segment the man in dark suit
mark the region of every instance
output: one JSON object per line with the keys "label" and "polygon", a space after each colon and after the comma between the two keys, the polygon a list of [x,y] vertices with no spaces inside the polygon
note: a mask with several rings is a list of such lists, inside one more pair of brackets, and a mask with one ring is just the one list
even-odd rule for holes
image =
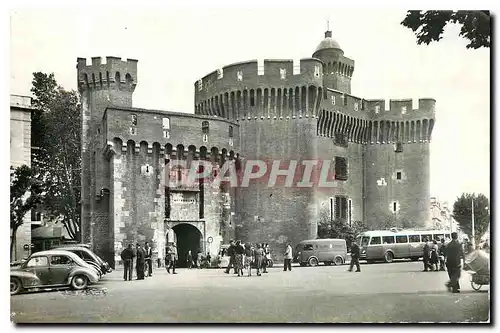
{"label": "man in dark suit", "polygon": [[136,255],[137,259],[136,260],[136,264],[137,280],[143,280],[144,278],[145,255],[144,250],[138,242],[136,245],[136,250],[137,254]]}
{"label": "man in dark suit", "polygon": [[451,233],[452,241],[448,243],[445,250],[446,258],[446,265],[450,281],[446,284],[448,288],[450,288],[453,293],[459,293],[460,291],[459,279],[461,274],[461,268],[462,260],[464,257],[464,253],[462,245],[458,240],[458,234],[455,232]]}
{"label": "man in dark suit", "polygon": [[232,240],[230,240],[230,244],[227,250],[227,255],[230,257],[228,266],[227,267],[225,271],[226,274],[229,274],[231,268],[234,268],[234,272],[236,275],[235,258],[235,248],[234,241]]}
{"label": "man in dark suit", "polygon": [[430,262],[430,247],[428,243],[429,240],[426,238],[424,238],[423,252],[423,256],[424,272],[428,271]]}
{"label": "man in dark suit", "polygon": [[132,248],[132,244],[128,244],[127,248],[124,249],[121,254],[121,258],[124,266],[124,280],[127,281],[132,281],[133,263],[134,253]]}
{"label": "man in dark suit", "polygon": [[359,262],[360,250],[358,245],[354,242],[353,242],[351,246],[351,258],[350,267],[348,271],[352,271],[354,265],[356,265],[356,272],[360,272],[360,266]]}

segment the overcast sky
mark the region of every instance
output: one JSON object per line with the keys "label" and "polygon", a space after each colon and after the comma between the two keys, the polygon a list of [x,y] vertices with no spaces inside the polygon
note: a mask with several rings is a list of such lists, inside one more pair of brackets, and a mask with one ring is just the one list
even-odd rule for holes
{"label": "overcast sky", "polygon": [[45,9],[11,11],[11,57],[10,90],[13,94],[30,95],[32,73],[36,71],[54,72],[59,84],[68,89],[76,89],[76,57],[115,56],[138,59],[138,83],[134,96],[133,106],[193,113],[193,85],[196,80],[224,65],[245,60],[271,58],[309,58],[323,37],[328,17],[333,35],[347,55],[356,62],[352,81],[352,94],[359,97],[392,99],[429,97],[437,99],[436,120],[431,147],[431,195],[451,203],[463,192],[480,192],[489,196],[490,176],[490,49],[466,50],[466,41],[458,36],[458,27],[448,27],[442,41],[428,46],[417,46],[413,33],[399,24],[405,16],[405,10],[374,10],[319,8],[287,9],[282,5],[264,9],[254,8],[212,8],[134,10],[129,12],[112,9],[99,10],[94,3],[93,9],[76,7],[67,10]]}

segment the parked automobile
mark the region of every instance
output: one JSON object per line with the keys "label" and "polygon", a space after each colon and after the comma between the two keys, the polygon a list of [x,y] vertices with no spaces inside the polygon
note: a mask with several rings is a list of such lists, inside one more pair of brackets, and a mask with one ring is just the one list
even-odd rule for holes
{"label": "parked automobile", "polygon": [[86,246],[69,244],[71,245],[65,245],[56,247],[55,249],[63,250],[73,252],[86,262],[96,267],[100,274],[103,275],[112,271],[110,265],[101,258]]}
{"label": "parked automobile", "polygon": [[80,290],[84,289],[89,285],[99,281],[99,277],[96,271],[75,254],[71,252],[60,250],[49,250],[38,252],[33,254],[23,263],[19,266],[15,267],[11,267],[10,276],[10,289],[11,295],[19,294],[22,290],[27,290],[35,288],[60,287],[69,286],[76,290]]}
{"label": "parked automobile", "polygon": [[302,266],[317,266],[321,261],[326,265],[330,265],[333,263],[336,265],[341,265],[346,262],[347,254],[347,250],[346,241],[343,239],[316,239],[312,240],[305,240],[299,243],[296,247],[294,262],[298,262]]}

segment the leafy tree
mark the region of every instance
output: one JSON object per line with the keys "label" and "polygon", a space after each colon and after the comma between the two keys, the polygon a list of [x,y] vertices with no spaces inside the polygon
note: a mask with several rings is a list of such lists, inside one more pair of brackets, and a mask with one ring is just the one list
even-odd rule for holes
{"label": "leafy tree", "polygon": [[489,11],[408,11],[406,17],[400,24],[412,30],[415,34],[417,38],[417,44],[419,45],[423,43],[428,45],[432,42],[441,40],[445,26],[449,23],[462,25],[459,35],[469,40],[469,44],[465,48],[477,49],[483,47],[489,48],[491,44],[491,30],[490,15]]}
{"label": "leafy tree", "polygon": [[319,213],[318,229],[318,233],[317,238],[319,239],[330,238],[345,239],[347,244],[348,249],[349,249],[356,236],[360,233],[369,229],[363,222],[359,221],[353,221],[350,226],[345,220],[330,220],[329,209],[321,209]]}
{"label": "leafy tree", "polygon": [[39,203],[42,192],[42,186],[34,176],[32,169],[25,165],[23,165],[15,169],[11,168],[10,179],[10,226],[11,230],[10,257],[12,262],[18,227],[19,227],[23,224],[25,215]]}
{"label": "leafy tree", "polygon": [[474,200],[474,218],[475,240],[475,245],[479,244],[481,238],[487,230],[490,222],[489,208],[489,200],[485,195],[481,194],[476,195],[474,194],[464,193],[456,200],[453,206],[453,216],[460,226],[461,230],[471,237],[472,237],[472,200]]}
{"label": "leafy tree", "polygon": [[80,240],[81,206],[80,202],[81,180],[80,176],[81,166],[81,117],[80,106],[77,93],[73,91],[67,91],[58,85],[53,74],[33,73],[32,90],[34,97],[32,104],[37,110],[33,113],[32,126],[33,167],[37,177],[42,183],[46,193],[43,198],[43,207],[49,217],[62,222],[69,235],[73,239]]}

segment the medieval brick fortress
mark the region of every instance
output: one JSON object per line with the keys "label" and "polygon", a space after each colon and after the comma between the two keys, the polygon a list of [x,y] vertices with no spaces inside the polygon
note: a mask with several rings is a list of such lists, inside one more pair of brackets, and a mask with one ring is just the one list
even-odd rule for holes
{"label": "medieval brick fortress", "polygon": [[[318,217],[326,210],[331,217],[348,223],[358,220],[375,227],[383,220],[391,219],[391,225],[422,226],[430,220],[430,181],[429,144],[434,123],[435,99],[418,99],[418,109],[413,109],[413,100],[390,100],[387,110],[385,100],[369,100],[351,95],[351,80],[355,66],[332,37],[329,30],[311,57],[295,62],[291,60],[246,61],[229,65],[208,74],[195,83],[194,114],[132,108],[132,96],[138,80],[137,60],[107,57],[105,64],[98,56],[89,65],[84,58],[77,59],[78,83],[83,108],[82,161],[82,242],[92,242],[95,251],[112,263],[117,261],[122,248],[128,242],[149,241],[162,259],[167,242],[177,241],[181,260],[187,250],[217,253],[221,245],[235,237],[244,241],[269,243],[279,261],[286,241],[294,243],[316,237]],[[250,160],[280,161],[282,170],[307,161],[331,161],[329,173],[334,175],[336,186],[327,188],[276,185],[270,187],[267,181],[251,181],[248,186],[216,185],[202,181],[187,186],[171,183],[183,175],[179,167],[170,167],[178,160],[185,161],[188,168],[196,160],[211,162],[215,171],[227,162],[233,163],[240,172]],[[311,178],[320,177],[315,168]]]}

